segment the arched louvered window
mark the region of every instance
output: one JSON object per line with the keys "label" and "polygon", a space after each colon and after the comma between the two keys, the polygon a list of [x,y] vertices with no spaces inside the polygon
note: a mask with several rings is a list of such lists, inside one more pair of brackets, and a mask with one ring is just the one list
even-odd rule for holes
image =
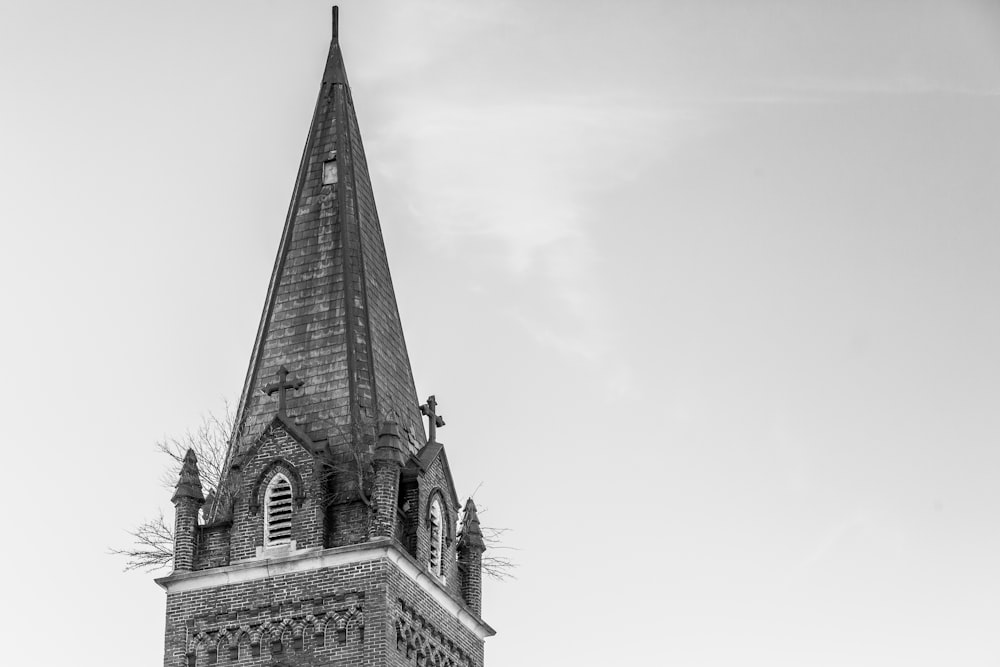
{"label": "arched louvered window", "polygon": [[267,488],[265,498],[265,545],[270,547],[290,544],[293,506],[292,493],[292,487],[285,474],[277,473],[271,480]]}
{"label": "arched louvered window", "polygon": [[436,496],[432,500],[429,513],[430,531],[430,549],[428,566],[432,573],[439,577],[443,575],[443,566],[444,536],[445,531],[444,518],[440,497]]}

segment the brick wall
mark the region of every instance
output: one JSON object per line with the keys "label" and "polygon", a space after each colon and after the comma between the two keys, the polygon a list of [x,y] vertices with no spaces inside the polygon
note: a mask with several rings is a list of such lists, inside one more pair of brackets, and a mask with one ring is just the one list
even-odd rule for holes
{"label": "brick wall", "polygon": [[272,576],[265,579],[167,595],[165,667],[202,667],[213,664],[235,667],[261,667],[278,663],[290,667],[366,667],[436,665],[443,667],[481,667],[483,663],[483,642],[386,558],[305,572]]}
{"label": "brick wall", "polygon": [[[284,429],[273,425],[265,434],[253,456],[244,463],[234,507],[231,535],[231,557],[233,563],[257,556],[257,548],[264,545],[263,505],[266,486],[272,476],[281,470],[293,470],[293,487],[301,483],[301,488],[296,489],[296,495],[305,495],[301,504],[295,503],[291,539],[295,541],[297,548],[323,547],[324,521],[322,474],[317,460]],[[255,491],[257,492],[258,507],[251,507]]]}
{"label": "brick wall", "polygon": [[209,526],[203,526],[199,528],[197,550],[194,569],[199,570],[229,565],[231,559],[230,552],[230,532],[231,526],[228,522]]}
{"label": "brick wall", "polygon": [[334,504],[329,509],[327,547],[357,544],[367,541],[368,537],[368,516],[367,507],[359,500]]}
{"label": "brick wall", "polygon": [[[238,484],[231,524],[218,524],[198,527],[194,570],[225,566],[258,557],[258,549],[264,546],[264,490],[274,473],[285,472],[292,481],[301,500],[294,508],[292,534],[296,549],[325,548],[364,543],[369,539],[369,509],[358,499],[329,492],[326,485],[329,473],[314,455],[309,452],[280,424],[275,423],[265,431],[252,455],[244,464]],[[400,524],[394,535],[425,571],[430,557],[430,525],[428,519],[428,508],[433,496],[440,497],[445,516],[446,537],[443,552],[443,586],[455,599],[464,599],[457,550],[457,521],[459,509],[452,500],[450,482],[443,457],[439,456],[417,480],[407,478],[400,486],[400,507],[408,500],[407,510],[395,515]],[[335,480],[346,479],[350,474],[337,474]]]}
{"label": "brick wall", "polygon": [[447,534],[442,555],[446,589],[456,598],[460,596],[460,586],[456,552],[457,542],[456,526],[459,510],[453,501],[450,491],[450,482],[447,478],[443,464],[443,459],[439,456],[429,467],[419,482],[419,513],[416,530],[417,560],[425,570],[430,559],[430,524],[428,518],[428,510],[432,494],[440,494],[446,516]]}
{"label": "brick wall", "polygon": [[481,667],[483,663],[483,641],[450,614],[396,567],[388,568],[387,584],[388,599],[387,604],[392,625],[390,658],[386,665],[397,667],[409,667],[426,664],[448,664],[448,660],[456,667]]}
{"label": "brick wall", "polygon": [[243,667],[274,664],[277,659],[290,667],[307,667],[336,664],[366,666],[382,665],[379,656],[383,653],[386,639],[384,590],[385,568],[378,560],[290,575],[279,575],[251,582],[167,595],[165,667],[188,667],[193,659],[196,666],[222,664]]}

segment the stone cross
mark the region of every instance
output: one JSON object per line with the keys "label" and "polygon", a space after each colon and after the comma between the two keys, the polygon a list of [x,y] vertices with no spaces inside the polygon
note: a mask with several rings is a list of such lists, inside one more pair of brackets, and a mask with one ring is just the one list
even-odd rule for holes
{"label": "stone cross", "polygon": [[432,443],[436,442],[436,428],[445,426],[445,422],[443,418],[437,414],[437,402],[435,396],[431,395],[427,400],[427,402],[419,407],[421,414],[428,417],[429,425],[429,432],[428,443]]}
{"label": "stone cross", "polygon": [[300,379],[292,381],[287,381],[289,371],[282,365],[277,372],[277,382],[273,382],[268,384],[263,387],[262,391],[269,396],[278,393],[278,414],[284,416],[286,411],[286,390],[291,389],[296,390],[300,388],[304,385],[304,381]]}

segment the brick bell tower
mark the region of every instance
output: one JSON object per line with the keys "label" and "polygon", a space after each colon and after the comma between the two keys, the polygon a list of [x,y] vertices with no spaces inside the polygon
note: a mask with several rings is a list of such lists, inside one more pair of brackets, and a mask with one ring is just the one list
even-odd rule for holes
{"label": "brick bell tower", "polygon": [[385,666],[483,667],[483,640],[495,633],[481,618],[481,562],[484,546],[474,503],[470,499],[461,511],[445,452],[435,433],[443,424],[434,397],[418,402],[403,336],[359,128],[338,42],[337,11],[334,7],[333,36],[319,94],[294,187],[219,486],[205,498],[195,455],[188,452],[173,499],[176,508],[174,572],[156,581],[167,593],[164,667],[198,667],[214,665],[310,667]]}

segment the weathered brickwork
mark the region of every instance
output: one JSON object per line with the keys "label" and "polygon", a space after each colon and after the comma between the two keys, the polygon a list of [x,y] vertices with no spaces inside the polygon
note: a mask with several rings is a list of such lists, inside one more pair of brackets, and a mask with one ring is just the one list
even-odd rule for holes
{"label": "weathered brickwork", "polygon": [[279,663],[294,667],[315,667],[331,665],[369,666],[482,667],[484,642],[435,601],[393,563],[383,558],[359,563],[167,595],[165,667],[201,667],[214,664],[254,667]]}
{"label": "weathered brickwork", "polygon": [[323,474],[320,461],[284,429],[274,424],[260,442],[252,457],[244,463],[240,476],[239,492],[234,502],[231,551],[233,563],[257,556],[257,550],[264,546],[263,508],[253,504],[254,495],[261,502],[264,491],[273,476],[279,472],[289,473],[293,485],[294,513],[291,538],[298,549],[323,546],[324,507]]}
{"label": "weathered brickwork", "polygon": [[[390,492],[397,498],[397,512],[393,519],[399,524],[384,528],[384,535],[372,535],[371,509],[354,495],[343,498],[329,490],[330,481],[345,477],[331,468],[331,463],[311,452],[276,421],[262,434],[258,443],[249,449],[237,477],[233,477],[232,506],[225,520],[199,528],[194,570],[225,565],[257,557],[264,546],[264,523],[260,505],[264,490],[274,475],[281,472],[291,479],[295,495],[295,509],[291,534],[297,549],[341,546],[360,543],[377,536],[394,536],[422,564],[429,563],[431,533],[428,509],[433,496],[440,497],[444,512],[445,546],[443,551],[444,581],[451,594],[460,595],[456,548],[456,527],[459,511],[452,493],[452,483],[443,456],[439,456],[410,482],[399,483],[387,474],[383,475],[384,484],[392,483]],[[371,492],[373,499],[385,492],[383,484],[375,484]],[[410,465],[411,469],[418,465],[415,459]]]}
{"label": "weathered brickwork", "polygon": [[375,560],[348,566],[292,575],[280,575],[256,581],[168,595],[165,667],[200,667],[215,663],[243,666],[272,665],[278,658],[290,666],[334,665],[378,665],[379,647],[385,643],[386,629],[377,620],[385,615],[384,565]]}
{"label": "weathered brickwork", "polygon": [[198,570],[226,566],[231,562],[230,541],[230,530],[232,525],[228,522],[208,526],[199,527],[197,556],[194,568]]}
{"label": "weathered brickwork", "polygon": [[463,602],[477,616],[482,616],[482,551],[470,549],[459,555],[458,564],[459,575],[457,579],[461,588],[460,595]]}
{"label": "weathered brickwork", "polygon": [[176,570],[191,570],[196,566],[198,535],[197,519],[200,503],[190,498],[175,499],[175,515],[174,534],[175,538],[174,557],[174,565]]}
{"label": "weathered brickwork", "polygon": [[445,535],[442,557],[444,581],[445,588],[454,596],[460,596],[460,585],[456,550],[457,544],[456,526],[459,509],[450,493],[451,483],[444,469],[444,460],[439,455],[420,478],[418,483],[419,512],[416,530],[417,551],[416,556],[419,563],[426,568],[430,560],[431,550],[431,531],[429,511],[432,497],[440,497],[445,515],[444,519]]}
{"label": "weathered brickwork", "polygon": [[399,483],[400,479],[401,467],[396,461],[386,460],[376,460],[374,464],[375,476],[375,486],[372,496],[372,519],[370,523],[369,537],[373,539],[394,537],[396,532],[396,524],[399,519],[398,512]]}
{"label": "weathered brickwork", "polygon": [[388,572],[388,604],[393,625],[392,643],[395,653],[387,664],[396,667],[411,667],[415,664],[442,667],[449,665],[460,665],[464,667],[482,667],[484,651],[483,641],[433,600],[408,577],[397,568],[390,568]]}
{"label": "weathered brickwork", "polygon": [[329,532],[327,546],[340,546],[360,543],[367,540],[369,520],[367,508],[363,502],[359,501],[339,503],[331,507],[330,513]]}

